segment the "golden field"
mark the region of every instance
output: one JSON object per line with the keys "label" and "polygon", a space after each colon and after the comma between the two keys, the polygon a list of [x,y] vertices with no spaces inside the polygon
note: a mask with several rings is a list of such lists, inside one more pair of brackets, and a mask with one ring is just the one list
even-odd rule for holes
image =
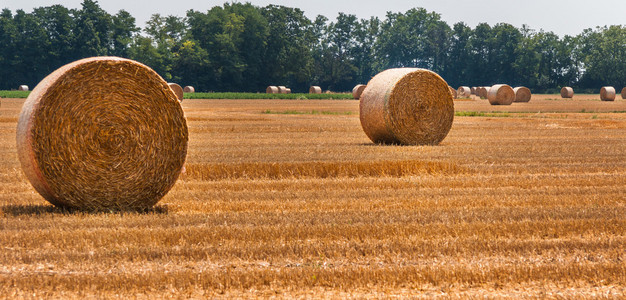
{"label": "golden field", "polygon": [[23,99],[3,99],[0,108],[0,298],[93,298],[320,297],[325,298],[348,297],[374,298],[401,297],[626,298],[626,101],[600,102],[597,95],[576,95],[574,100],[561,100],[558,95],[535,95],[530,103],[515,103],[510,106],[490,106],[486,100],[455,100],[457,115],[448,137],[438,146],[373,145],[360,129],[357,100],[184,100],[190,135],[186,170],[170,193],[150,212],[81,213],[59,210],[49,205],[35,192],[21,172],[15,148],[16,125]]}

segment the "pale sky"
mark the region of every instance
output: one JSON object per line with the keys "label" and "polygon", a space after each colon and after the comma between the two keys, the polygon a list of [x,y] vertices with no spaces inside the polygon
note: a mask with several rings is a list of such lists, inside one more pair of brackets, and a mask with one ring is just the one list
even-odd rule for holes
{"label": "pale sky", "polygon": [[[311,20],[320,14],[334,20],[339,12],[356,15],[359,19],[377,16],[383,19],[387,11],[402,12],[415,7],[420,7],[439,13],[449,25],[462,21],[473,28],[479,23],[485,22],[491,25],[502,22],[511,24],[519,28],[524,24],[535,30],[543,29],[561,35],[577,35],[584,29],[607,25],[620,25],[626,23],[623,16],[626,11],[626,1],[622,0],[474,0],[417,0],[413,1],[401,0],[325,0],[308,1],[295,0],[252,0],[239,2],[249,2],[258,6],[273,4],[301,8]],[[206,0],[99,0],[100,6],[111,14],[115,14],[121,9],[128,11],[137,19],[137,25],[143,28],[152,14],[184,16],[187,10],[192,9],[205,12],[214,6],[220,6],[226,1]],[[7,8],[13,10],[22,9],[27,12],[31,12],[33,8],[58,4],[71,8],[79,8],[82,0],[0,0],[0,9]]]}

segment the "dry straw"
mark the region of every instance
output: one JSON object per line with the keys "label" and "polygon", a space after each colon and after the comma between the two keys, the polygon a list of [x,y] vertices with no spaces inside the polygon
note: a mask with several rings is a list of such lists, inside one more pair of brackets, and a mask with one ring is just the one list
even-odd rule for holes
{"label": "dry straw", "polygon": [[278,86],[278,90],[280,94],[286,94],[287,92],[287,88],[284,86]]}
{"label": "dry straw", "polygon": [[355,86],[352,91],[353,98],[359,100],[361,96],[367,85],[359,84]]}
{"label": "dry straw", "polygon": [[516,87],[515,89],[514,87],[515,97],[514,103],[515,102],[529,102],[531,99],[532,94],[531,93],[530,89],[529,89],[525,87]]}
{"label": "dry straw", "polygon": [[192,86],[185,86],[183,90],[186,93],[195,93],[195,88]]}
{"label": "dry straw", "polygon": [[574,92],[573,88],[569,87],[563,87],[560,92],[562,98],[573,98],[574,94]]}
{"label": "dry straw", "polygon": [[64,66],[49,75],[37,85],[24,103],[17,127],[17,150],[21,165],[27,177],[36,190],[47,200],[57,206],[90,210],[113,209],[146,209],[158,202],[174,185],[183,167],[187,153],[188,131],[184,113],[180,103],[170,87],[159,75],[147,66],[131,60],[114,57],[94,57],[80,60]]}
{"label": "dry straw", "polygon": [[471,95],[471,90],[469,87],[465,86],[462,86],[458,88],[457,92],[457,96],[460,98],[469,98]]}
{"label": "dry straw", "polygon": [[457,99],[457,90],[453,88],[450,86],[448,86],[449,89],[451,94],[452,94],[453,99]]}
{"label": "dry straw", "polygon": [[616,92],[614,87],[608,86],[604,86],[606,87],[602,87],[600,93],[600,97],[602,101],[614,101],[616,96]]}
{"label": "dry straw", "polygon": [[447,135],[452,125],[454,116],[454,102],[447,84],[440,76],[430,70],[410,68],[402,68],[383,71],[370,80],[361,96],[360,107],[360,118],[361,124],[367,136],[375,143],[385,143],[415,145],[434,145],[440,143]]}
{"label": "dry straw", "polygon": [[621,92],[621,96],[623,100],[626,99],[626,87],[624,87]]}
{"label": "dry straw", "polygon": [[184,93],[183,88],[179,85],[175,83],[168,83],[169,86],[177,97],[180,102],[184,101],[183,100]]}
{"label": "dry straw", "polygon": [[471,94],[473,95],[477,95],[477,87],[471,87]]}
{"label": "dry straw", "polygon": [[29,89],[28,85],[20,85],[18,88],[19,91],[29,91]]}
{"label": "dry straw", "polygon": [[312,94],[321,94],[322,92],[322,91],[321,87],[317,86],[311,86],[309,90],[309,93]]}
{"label": "dry straw", "polygon": [[277,86],[268,86],[266,89],[266,93],[269,94],[278,94],[279,92],[279,90]]}
{"label": "dry straw", "polygon": [[285,93],[287,94],[291,94],[291,89],[290,88],[286,88]]}
{"label": "dry straw", "polygon": [[485,99],[487,99],[488,94],[489,90],[489,87],[479,87],[477,90],[477,94],[480,98]]}
{"label": "dry straw", "polygon": [[515,93],[513,89],[509,85],[503,84],[498,84],[491,87],[488,92],[487,97],[491,105],[511,105],[515,99]]}

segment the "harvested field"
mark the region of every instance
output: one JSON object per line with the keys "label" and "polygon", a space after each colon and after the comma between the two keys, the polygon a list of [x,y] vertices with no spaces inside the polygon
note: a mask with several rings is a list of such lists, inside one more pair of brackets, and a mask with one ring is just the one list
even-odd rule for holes
{"label": "harvested field", "polygon": [[509,106],[492,106],[485,100],[455,101],[456,116],[451,131],[439,146],[377,146],[369,140],[359,125],[359,102],[342,100],[186,100],[182,104],[187,116],[190,136],[186,172],[153,211],[93,214],[56,210],[36,193],[22,173],[15,148],[15,129],[23,99],[1,99],[0,113],[0,295],[10,298],[95,298],[330,297],[439,297],[626,297],[626,101],[601,102],[598,95],[575,95],[573,99],[534,94],[530,103],[514,103]]}

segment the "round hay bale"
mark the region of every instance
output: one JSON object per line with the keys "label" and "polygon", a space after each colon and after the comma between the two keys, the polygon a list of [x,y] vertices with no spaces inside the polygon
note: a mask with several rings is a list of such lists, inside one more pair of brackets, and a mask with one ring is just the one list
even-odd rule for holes
{"label": "round hay bale", "polygon": [[574,92],[573,88],[569,87],[563,87],[560,92],[562,98],[573,98],[574,94]]}
{"label": "round hay bale", "polygon": [[489,98],[488,97],[489,92],[491,88],[492,87],[481,87],[480,92],[480,98],[485,99]]}
{"label": "round hay bale", "polygon": [[322,91],[321,87],[317,86],[311,86],[309,90],[309,93],[312,94],[321,94],[322,92]]}
{"label": "round hay bale", "polygon": [[457,96],[460,98],[469,98],[471,95],[471,90],[469,87],[465,86],[462,86],[458,88],[457,92]]}
{"label": "round hay bale", "polygon": [[290,88],[286,88],[285,91],[286,94],[291,94],[291,89]]}
{"label": "round hay bale", "polygon": [[615,88],[610,86],[604,86],[606,87],[602,87],[600,93],[600,97],[602,101],[614,101],[616,96]]}
{"label": "round hay bale", "polygon": [[361,96],[367,85],[359,84],[355,86],[352,91],[353,98],[357,100],[360,99]]}
{"label": "round hay bale", "polygon": [[20,85],[18,88],[19,91],[29,91],[29,89],[28,85]]}
{"label": "round hay bale", "polygon": [[471,87],[471,95],[477,95],[477,87]]}
{"label": "round hay bale", "polygon": [[279,93],[279,90],[277,86],[268,86],[266,89],[266,93],[269,94],[275,94]]}
{"label": "round hay bale", "polygon": [[286,92],[287,88],[284,86],[278,86],[278,90],[280,94],[286,94]]}
{"label": "round hay bale", "polygon": [[514,89],[515,94],[515,98],[514,102],[529,102],[531,99],[531,90],[525,87],[517,87],[515,88]]}
{"label": "round hay bale", "polygon": [[515,99],[515,93],[513,89],[509,86],[505,84],[498,84],[491,87],[488,92],[487,97],[491,105],[511,105]]}
{"label": "round hay bale", "polygon": [[183,90],[186,93],[195,93],[195,88],[192,86],[185,86]]}
{"label": "round hay bale", "polygon": [[375,143],[386,143],[410,145],[435,145],[441,142],[447,135],[452,125],[454,116],[454,102],[447,84],[440,76],[433,72],[425,69],[406,68],[384,70],[371,79],[361,96],[360,107],[360,121],[366,135]]}
{"label": "round hay bale", "polygon": [[154,205],[169,191],[176,181],[185,162],[188,140],[188,129],[181,105],[173,91],[159,75],[147,66],[131,60],[117,57],[94,57],[80,60],[61,67],[42,80],[35,88],[24,103],[17,126],[17,150],[22,169],[33,186],[46,200],[57,206],[89,210],[128,209],[145,209]]}
{"label": "round hay bale", "polygon": [[448,86],[449,89],[451,94],[452,94],[453,99],[457,99],[457,90],[453,88],[450,86]]}
{"label": "round hay bale", "polygon": [[623,100],[626,100],[626,87],[624,87],[621,92],[621,96]]}
{"label": "round hay bale", "polygon": [[179,85],[175,83],[168,83],[169,86],[177,97],[180,102],[184,101],[183,100],[184,93],[183,88]]}

